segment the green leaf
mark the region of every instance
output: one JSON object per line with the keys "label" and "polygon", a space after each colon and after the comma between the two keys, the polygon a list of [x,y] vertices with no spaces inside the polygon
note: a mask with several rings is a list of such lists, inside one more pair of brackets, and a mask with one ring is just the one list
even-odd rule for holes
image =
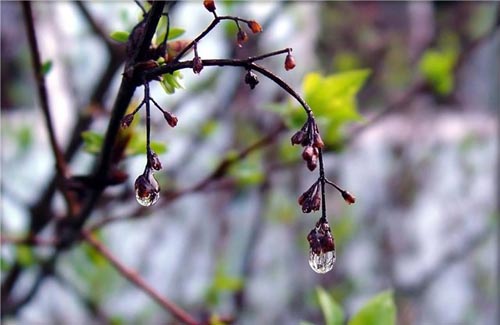
{"label": "green leaf", "polygon": [[160,83],[162,87],[167,94],[171,94],[175,93],[175,89],[184,89],[184,85],[180,81],[183,77],[180,71],[176,71],[172,74],[169,73],[162,75],[162,80]]}
{"label": "green leaf", "polygon": [[458,58],[458,52],[451,47],[450,47],[445,50],[441,50],[431,49],[426,51],[423,55],[419,65],[420,70],[427,81],[436,93],[442,95],[448,95],[454,89],[454,79],[453,70]]}
{"label": "green leaf", "polygon": [[110,38],[118,42],[123,43],[127,42],[129,37],[130,33],[126,31],[115,31],[110,34]]}
{"label": "green leaf", "polygon": [[102,134],[92,131],[88,130],[90,131],[85,131],[81,133],[82,138],[84,143],[84,150],[89,153],[93,154],[97,154],[100,153],[104,137],[103,134]]}
{"label": "green leaf", "polygon": [[364,325],[368,324],[373,325],[391,325],[396,324],[396,308],[393,299],[393,293],[390,289],[389,291],[385,291],[377,295],[368,301],[351,319],[347,325]]}
{"label": "green leaf", "polygon": [[50,60],[48,60],[44,62],[41,67],[41,72],[43,76],[47,75],[50,71],[53,65],[53,62]]}
{"label": "green leaf", "polygon": [[335,301],[331,295],[326,292],[323,288],[317,286],[316,291],[321,309],[325,320],[325,325],[339,325],[343,324],[344,317],[344,313],[342,309]]}

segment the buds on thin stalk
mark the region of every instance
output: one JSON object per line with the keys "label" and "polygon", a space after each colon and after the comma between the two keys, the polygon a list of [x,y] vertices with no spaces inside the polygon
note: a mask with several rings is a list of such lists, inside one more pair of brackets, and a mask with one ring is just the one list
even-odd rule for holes
{"label": "buds on thin stalk", "polygon": [[350,205],[355,203],[356,202],[356,198],[352,194],[345,190],[341,192],[341,194],[344,200]]}
{"label": "buds on thin stalk", "polygon": [[213,0],[204,0],[203,3],[204,7],[210,12],[214,12],[216,10],[215,1]]}
{"label": "buds on thin stalk", "polygon": [[310,246],[309,263],[312,269],[317,273],[325,273],[333,269],[336,259],[334,238],[331,234],[330,228],[327,219],[320,219],[320,220],[314,229],[310,231],[307,237]]}
{"label": "buds on thin stalk", "polygon": [[263,30],[261,26],[257,21],[253,20],[249,21],[248,20],[247,24],[250,29],[254,34],[262,32]]}
{"label": "buds on thin stalk", "polygon": [[245,83],[249,85],[251,89],[254,89],[255,87],[259,82],[258,78],[257,77],[252,71],[248,70],[245,76]]}
{"label": "buds on thin stalk", "polygon": [[305,213],[309,213],[313,211],[317,211],[320,209],[321,203],[321,199],[319,189],[318,182],[315,182],[309,189],[300,196],[299,195],[298,202],[299,204],[302,208],[302,212]]}

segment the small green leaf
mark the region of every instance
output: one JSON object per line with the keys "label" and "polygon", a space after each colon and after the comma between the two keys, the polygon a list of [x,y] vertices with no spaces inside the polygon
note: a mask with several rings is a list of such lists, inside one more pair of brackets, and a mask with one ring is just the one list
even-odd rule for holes
{"label": "small green leaf", "polygon": [[326,292],[323,288],[317,286],[316,291],[321,309],[325,320],[325,325],[339,325],[343,324],[344,317],[344,313],[342,309],[335,301],[331,295]]}
{"label": "small green leaf", "polygon": [[163,75],[162,76],[161,86],[167,94],[171,94],[175,93],[175,89],[184,89],[184,85],[180,81],[183,77],[181,73],[178,71],[176,71],[172,74],[168,73]]}
{"label": "small green leaf", "polygon": [[47,75],[50,71],[53,65],[53,62],[50,60],[48,60],[44,62],[41,67],[41,72],[43,76]]}
{"label": "small green leaf", "polygon": [[124,31],[115,31],[110,34],[110,38],[118,42],[123,43],[127,42],[128,41],[129,35],[131,33]]}
{"label": "small green leaf", "polygon": [[104,137],[102,134],[92,131],[88,130],[90,131],[85,131],[81,133],[82,138],[84,143],[84,150],[89,153],[92,154],[96,154],[100,153]]}
{"label": "small green leaf", "polygon": [[453,70],[458,58],[458,52],[451,47],[450,46],[447,50],[439,50],[431,49],[426,51],[423,55],[419,65],[420,70],[425,78],[433,88],[436,93],[442,95],[448,95],[453,90],[454,84],[454,79]]}
{"label": "small green leaf", "polygon": [[393,293],[389,290],[381,293],[370,299],[352,318],[347,325],[364,325],[368,324],[373,325],[391,325],[396,324],[396,308],[393,299]]}

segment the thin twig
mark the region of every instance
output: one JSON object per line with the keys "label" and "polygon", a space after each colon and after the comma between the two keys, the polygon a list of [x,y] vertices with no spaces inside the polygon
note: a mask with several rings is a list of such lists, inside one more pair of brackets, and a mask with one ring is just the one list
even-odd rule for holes
{"label": "thin twig", "polygon": [[56,161],[56,167],[59,174],[63,177],[67,178],[69,173],[67,165],[56,139],[54,127],[53,127],[51,114],[48,102],[48,95],[45,82],[44,73],[42,70],[42,66],[35,29],[31,6],[31,2],[25,0],[22,4],[23,12],[31,55],[40,103],[49,137],[50,143],[54,157]]}
{"label": "thin twig", "polygon": [[116,46],[110,40],[107,34],[103,29],[99,23],[94,19],[87,8],[82,1],[75,1],[75,5],[76,5],[80,12],[85,18],[90,26],[92,30],[104,43],[109,53],[116,51]]}
{"label": "thin twig", "polygon": [[194,325],[199,323],[193,317],[168,299],[162,296],[141,277],[133,270],[124,265],[99,241],[90,233],[87,231],[83,231],[82,234],[86,241],[104,257],[126,278],[155,300],[160,305],[167,310],[178,320],[186,324]]}
{"label": "thin twig", "polygon": [[7,235],[2,234],[1,236],[0,234],[0,243],[3,244],[21,245],[44,246],[52,246],[57,245],[58,242],[56,238],[44,238],[36,236],[20,237],[15,237]]}

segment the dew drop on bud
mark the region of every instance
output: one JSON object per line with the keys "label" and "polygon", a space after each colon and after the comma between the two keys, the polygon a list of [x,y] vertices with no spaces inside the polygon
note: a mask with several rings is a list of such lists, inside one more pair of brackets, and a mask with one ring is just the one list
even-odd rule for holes
{"label": "dew drop on bud", "polygon": [[149,207],[157,202],[159,198],[160,194],[160,189],[158,184],[154,178],[151,172],[150,172],[145,175],[141,175],[136,179],[135,186],[135,193],[137,202],[143,206]]}
{"label": "dew drop on bud", "polygon": [[317,273],[323,274],[328,272],[332,270],[336,260],[335,250],[330,251],[326,252],[321,252],[318,254],[314,252],[310,248],[309,257],[309,264],[312,269]]}

